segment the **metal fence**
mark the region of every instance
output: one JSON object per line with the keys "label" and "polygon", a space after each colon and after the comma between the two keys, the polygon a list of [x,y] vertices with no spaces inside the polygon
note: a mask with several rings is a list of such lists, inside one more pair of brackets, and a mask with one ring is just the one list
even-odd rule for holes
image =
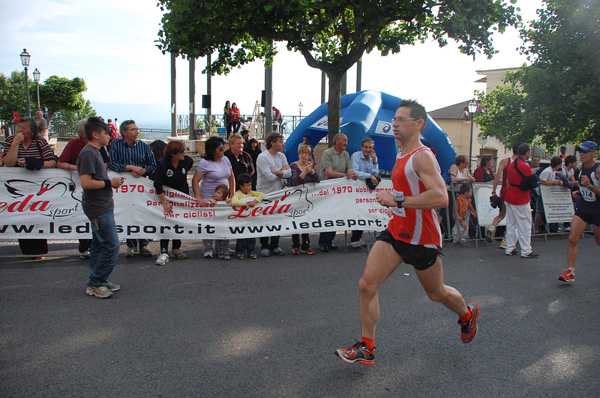
{"label": "metal fence", "polygon": [[[293,115],[291,116],[282,116],[283,120],[281,124],[281,133],[286,137],[290,135],[295,129],[302,119],[302,117]],[[177,115],[177,127],[178,131],[185,132],[189,131],[190,119],[189,115]],[[196,114],[194,122],[196,130],[200,130],[207,131],[206,115],[202,114]],[[218,127],[224,127],[224,119],[220,116],[213,115],[213,128]],[[241,115],[240,119],[242,123],[248,122],[252,119],[252,115]],[[265,123],[264,118],[260,122],[264,127]],[[260,131],[267,131],[263,127]],[[273,122],[275,126],[277,122]]]}

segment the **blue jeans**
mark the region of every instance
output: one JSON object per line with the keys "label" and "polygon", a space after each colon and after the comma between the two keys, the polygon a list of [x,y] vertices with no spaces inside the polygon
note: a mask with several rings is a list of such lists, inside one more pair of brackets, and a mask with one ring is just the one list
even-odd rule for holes
{"label": "blue jeans", "polygon": [[321,232],[319,238],[319,245],[321,248],[326,247],[331,247],[333,244],[333,240],[335,239],[336,233],[335,231],[331,232]]}
{"label": "blue jeans", "polygon": [[114,217],[114,212],[112,210],[96,217],[90,218],[92,229],[92,242],[90,250],[90,269],[88,286],[105,286],[109,282],[108,278],[117,262],[120,244]]}
{"label": "blue jeans", "polygon": [[236,254],[239,255],[243,255],[245,250],[247,251],[248,255],[255,252],[256,239],[254,238],[247,238],[243,239],[237,239],[236,244]]}

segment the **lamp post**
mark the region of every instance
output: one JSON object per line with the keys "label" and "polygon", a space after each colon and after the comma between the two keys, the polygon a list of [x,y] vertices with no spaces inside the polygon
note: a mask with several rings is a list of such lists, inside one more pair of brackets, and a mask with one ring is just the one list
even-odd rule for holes
{"label": "lamp post", "polygon": [[39,85],[41,74],[38,70],[37,68],[36,68],[33,73],[33,76],[36,83],[37,104],[37,106],[38,110],[40,107]]}
{"label": "lamp post", "polygon": [[468,107],[468,111],[470,115],[471,126],[470,135],[469,159],[469,170],[471,170],[472,151],[473,143],[473,129],[474,125],[473,120],[474,115],[477,113],[479,105],[479,101],[475,99],[474,99],[469,102]]}
{"label": "lamp post", "polygon": [[304,107],[302,103],[300,102],[298,105],[300,120],[301,118],[303,108]]}
{"label": "lamp post", "polygon": [[27,112],[29,117],[31,117],[30,100],[29,90],[28,83],[28,68],[30,61],[30,54],[24,49],[20,56],[22,64],[25,70],[26,78],[26,82],[27,104]]}

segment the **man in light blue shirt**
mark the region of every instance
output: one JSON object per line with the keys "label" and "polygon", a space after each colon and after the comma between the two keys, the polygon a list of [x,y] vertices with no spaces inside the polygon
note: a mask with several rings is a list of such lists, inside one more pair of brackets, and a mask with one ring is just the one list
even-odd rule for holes
{"label": "man in light blue shirt", "polygon": [[[370,180],[373,186],[377,186],[379,182],[378,176],[379,170],[376,154],[374,150],[374,141],[370,138],[364,138],[361,143],[361,150],[354,153],[351,157],[352,168],[358,176],[358,179],[365,181]],[[353,230],[351,237],[351,247],[358,249],[367,244],[361,240],[363,232],[362,230]]]}

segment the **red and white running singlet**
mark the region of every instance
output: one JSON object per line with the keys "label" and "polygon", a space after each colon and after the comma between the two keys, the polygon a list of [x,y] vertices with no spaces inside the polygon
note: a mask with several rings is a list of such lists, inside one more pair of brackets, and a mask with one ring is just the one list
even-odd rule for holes
{"label": "red and white running singlet", "polygon": [[[393,217],[388,225],[387,229],[395,239],[414,245],[420,245],[432,247],[442,247],[442,236],[437,215],[435,209],[417,209],[393,208]],[[403,156],[398,155],[392,174],[393,189],[397,192],[403,192],[404,197],[415,196],[427,190],[414,170],[413,165],[413,158],[416,153],[423,150],[430,150],[425,146],[421,146],[410,153]]]}

